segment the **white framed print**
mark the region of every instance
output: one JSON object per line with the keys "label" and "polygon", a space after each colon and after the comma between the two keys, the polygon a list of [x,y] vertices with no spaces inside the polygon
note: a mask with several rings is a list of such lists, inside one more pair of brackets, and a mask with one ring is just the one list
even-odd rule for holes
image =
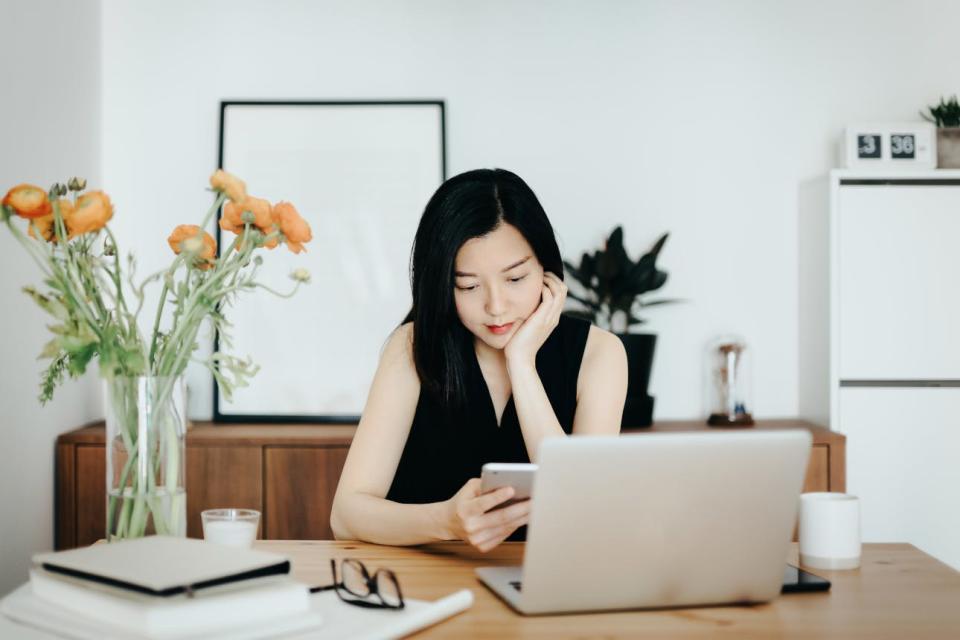
{"label": "white framed print", "polygon": [[933,169],[937,166],[936,137],[936,129],[933,124],[922,122],[857,124],[846,127],[844,144],[845,154],[845,164],[847,168],[898,168],[911,167],[919,169]]}
{"label": "white framed print", "polygon": [[300,267],[308,269],[312,280],[289,299],[275,298],[261,290],[258,295],[240,297],[227,310],[231,355],[251,359],[260,367],[249,386],[237,389],[229,403],[213,380],[213,417],[216,422],[305,423],[358,422],[384,343],[411,308],[409,260],[416,229],[425,204],[446,177],[444,101],[435,100],[402,101],[225,101],[221,103],[219,166],[245,180],[250,194],[275,202],[281,198],[294,204],[312,228],[313,240],[296,256],[282,245],[263,261],[256,280],[280,292],[291,289],[290,272]]}

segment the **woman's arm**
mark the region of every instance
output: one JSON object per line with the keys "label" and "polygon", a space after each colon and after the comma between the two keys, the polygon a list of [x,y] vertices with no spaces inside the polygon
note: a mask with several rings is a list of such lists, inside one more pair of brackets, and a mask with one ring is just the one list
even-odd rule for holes
{"label": "woman's arm", "polygon": [[536,462],[540,444],[544,438],[552,436],[561,436],[565,435],[553,409],[534,364],[523,362],[510,362],[508,359],[507,366],[511,384],[514,403],[523,438],[529,458],[532,462]]}
{"label": "woman's arm", "polygon": [[545,437],[565,435],[546,393],[536,368],[536,354],[557,326],[566,300],[567,287],[559,277],[550,272],[545,272],[540,304],[532,314],[524,320],[504,348],[504,354],[514,402],[522,434],[529,458],[532,462],[536,462],[540,443]]}
{"label": "woman's arm", "polygon": [[[541,305],[521,326],[504,348],[514,401],[528,455],[531,461],[536,461],[540,444],[545,437],[565,435],[546,393],[536,368],[536,354],[559,322],[567,294],[567,286],[553,273],[545,272]],[[577,383],[577,406],[573,429],[575,434],[615,434],[619,432],[627,385],[627,361],[623,344],[615,335],[591,325],[588,335]]]}
{"label": "woman's arm", "polygon": [[[577,405],[573,428],[575,434],[615,435],[619,434],[627,387],[627,358],[622,342],[617,336],[591,325],[581,364],[577,387]],[[513,391],[514,401],[530,461],[536,461],[540,443],[546,437],[565,434],[558,420],[534,365],[530,363],[512,363],[508,360],[508,369]]]}
{"label": "woman's arm", "polygon": [[627,390],[628,370],[626,351],[621,340],[616,335],[591,325],[578,377],[577,392],[577,405],[573,428],[573,434],[617,435],[620,429]]}
{"label": "woman's arm", "polygon": [[479,479],[472,479],[455,495],[446,501],[427,504],[403,504],[385,499],[400,460],[413,420],[421,388],[412,355],[412,325],[407,324],[398,329],[390,338],[373,381],[364,412],[350,448],[336,493],[331,514],[331,524],[336,539],[357,539],[380,544],[411,545],[444,540],[463,539],[481,551],[492,549],[517,528],[527,523],[530,502],[523,502],[495,511],[489,510],[512,497],[514,491],[508,487],[481,495]]}
{"label": "woman's arm", "polygon": [[331,514],[331,523],[335,538],[357,539],[384,544],[407,545],[447,539],[441,503],[414,505],[401,504],[385,499],[398,465],[415,413],[420,387],[412,356],[412,324],[405,324],[393,333],[382,355],[359,425],[354,436],[337,489]]}

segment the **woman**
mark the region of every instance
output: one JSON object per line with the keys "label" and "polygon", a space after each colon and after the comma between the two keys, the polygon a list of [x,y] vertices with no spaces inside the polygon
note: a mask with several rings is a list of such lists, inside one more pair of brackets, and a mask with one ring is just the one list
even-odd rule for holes
{"label": "woman", "polygon": [[479,474],[485,462],[527,462],[535,459],[543,439],[573,434],[618,434],[626,394],[627,364],[622,342],[613,334],[561,314],[566,298],[562,262],[551,224],[537,198],[524,181],[509,171],[497,169],[468,171],[445,182],[428,202],[416,234],[412,257],[412,308],[404,323],[388,338],[336,492],[331,518],[334,536],[383,544],[410,545],[445,540],[463,540],[485,553],[513,534],[522,539],[530,510],[530,500],[494,509],[511,498],[513,490],[508,487],[481,495]]}

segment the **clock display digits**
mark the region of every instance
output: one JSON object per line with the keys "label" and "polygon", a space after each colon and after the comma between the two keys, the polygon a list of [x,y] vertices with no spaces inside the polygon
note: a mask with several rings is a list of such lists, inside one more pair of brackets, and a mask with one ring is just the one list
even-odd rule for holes
{"label": "clock display digits", "polygon": [[891,134],[891,157],[895,159],[910,159],[914,158],[916,153],[915,136],[912,134]]}
{"label": "clock display digits", "polygon": [[858,158],[881,158],[881,136],[878,134],[863,134],[857,136],[858,154]]}

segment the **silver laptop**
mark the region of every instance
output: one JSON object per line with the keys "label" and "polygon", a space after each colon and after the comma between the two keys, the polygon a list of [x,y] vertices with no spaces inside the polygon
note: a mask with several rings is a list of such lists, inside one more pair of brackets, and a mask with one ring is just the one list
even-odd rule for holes
{"label": "silver laptop", "polygon": [[526,614],[766,602],[780,593],[812,438],[806,430],[707,433],[641,434],[617,437],[581,436],[545,439],[541,446],[523,567],[478,567],[478,578],[517,611]]}

